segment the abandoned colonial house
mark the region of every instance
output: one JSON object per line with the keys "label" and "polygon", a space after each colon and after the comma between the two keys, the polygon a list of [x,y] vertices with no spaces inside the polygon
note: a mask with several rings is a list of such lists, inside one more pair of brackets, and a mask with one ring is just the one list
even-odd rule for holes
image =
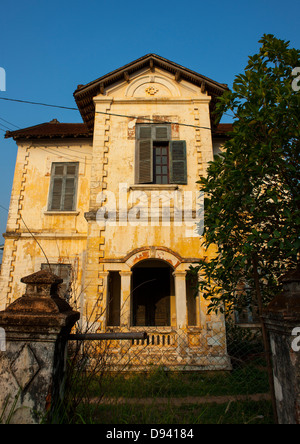
{"label": "abandoned colonial house", "polygon": [[[230,125],[217,123],[213,116],[217,98],[227,90],[226,86],[154,54],[149,54],[85,85],[78,85],[74,95],[83,123],[62,123],[55,120],[7,133],[6,137],[16,140],[18,150],[4,248],[0,286],[0,309],[4,308],[24,293],[24,285],[19,281],[25,276],[50,266],[52,272],[64,279],[59,293],[80,310],[82,326],[91,321],[95,332],[125,332],[146,331],[148,352],[143,363],[145,367],[162,362],[186,369],[230,369],[226,346],[224,315],[206,312],[208,303],[199,292],[195,295],[194,284],[188,279],[190,266],[202,258],[210,259],[215,251],[204,249],[201,225],[204,209],[197,182],[224,142]],[[131,341],[128,347],[133,356],[146,345],[140,341]],[[116,340],[110,351],[120,361],[121,346]]]}

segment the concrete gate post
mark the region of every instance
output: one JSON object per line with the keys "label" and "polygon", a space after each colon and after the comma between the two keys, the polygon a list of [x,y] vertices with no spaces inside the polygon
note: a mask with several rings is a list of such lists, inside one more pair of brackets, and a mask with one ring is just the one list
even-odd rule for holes
{"label": "concrete gate post", "polygon": [[0,331],[5,332],[5,345],[0,348],[0,417],[3,423],[9,422],[15,424],[39,424],[51,410],[62,395],[66,355],[67,335],[79,317],[79,313],[72,310],[68,303],[57,295],[57,289],[62,280],[45,269],[23,278],[20,281],[26,284],[26,293],[0,313]]}
{"label": "concrete gate post", "polygon": [[269,334],[273,364],[273,373],[277,415],[279,424],[300,424],[300,266],[295,270],[290,272],[285,275],[282,280],[284,286],[283,293],[278,295],[269,305],[262,316],[267,330]]}

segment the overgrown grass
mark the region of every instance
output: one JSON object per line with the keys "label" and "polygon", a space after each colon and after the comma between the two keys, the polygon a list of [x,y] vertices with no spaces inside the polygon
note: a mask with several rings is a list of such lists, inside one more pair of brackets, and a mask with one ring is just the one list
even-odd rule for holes
{"label": "overgrown grass", "polygon": [[273,424],[273,416],[271,403],[267,401],[253,402],[255,401],[233,402],[222,404],[191,404],[179,406],[175,406],[170,403],[166,405],[158,405],[154,399],[152,405],[134,405],[128,404],[120,405],[116,404],[110,405],[101,405],[95,408],[91,407],[79,410],[78,415],[78,423],[97,424],[192,424]]}
{"label": "overgrown grass", "polygon": [[[232,401],[224,400],[224,404],[219,404],[208,402],[197,404],[192,398],[191,403],[172,403],[172,397],[177,399],[190,397],[242,395],[261,393],[268,393],[269,389],[266,370],[260,361],[252,361],[250,365],[246,365],[228,373],[223,372],[215,373],[210,372],[198,373],[167,372],[162,367],[148,373],[111,375],[102,376],[101,386],[98,381],[89,385],[89,397],[102,398],[102,403],[97,405],[85,404],[80,406],[77,413],[78,422],[100,424],[224,424],[245,424],[249,423],[268,424],[273,423],[273,415],[271,402],[265,401]],[[133,397],[139,399],[147,398],[147,402],[134,403]],[[165,398],[164,403],[159,402],[159,398]],[[118,398],[122,398],[122,402],[118,402]]]}
{"label": "overgrown grass", "polygon": [[223,372],[190,373],[174,372],[165,371],[162,367],[147,373],[143,373],[127,375],[123,373],[116,376],[106,376],[102,377],[101,386],[98,382],[89,386],[89,396],[103,396],[111,398],[151,398],[159,397],[218,396],[244,394],[267,393],[269,390],[267,373],[265,368],[257,363],[252,362],[251,364],[237,369],[229,373]]}

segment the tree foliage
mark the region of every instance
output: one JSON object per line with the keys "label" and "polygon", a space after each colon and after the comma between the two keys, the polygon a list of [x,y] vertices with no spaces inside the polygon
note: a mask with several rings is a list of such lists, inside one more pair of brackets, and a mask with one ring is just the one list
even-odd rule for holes
{"label": "tree foliage", "polygon": [[226,304],[227,308],[237,309],[248,304],[254,297],[262,304],[270,300],[280,289],[280,276],[289,269],[295,267],[300,248],[300,176],[299,171],[300,149],[299,141],[300,93],[292,87],[295,78],[292,73],[293,69],[300,66],[300,50],[288,48],[290,43],[276,38],[272,35],[264,35],[260,41],[261,45],[259,52],[249,59],[244,73],[236,76],[232,90],[225,93],[218,104],[218,113],[231,112],[235,117],[234,127],[225,144],[223,152],[210,163],[206,177],[202,177],[200,181],[201,189],[205,194],[204,236],[207,247],[214,245],[218,248],[215,258],[209,262],[204,260],[192,271],[201,273],[202,279],[200,286],[206,297],[210,299],[210,309],[219,309]]}

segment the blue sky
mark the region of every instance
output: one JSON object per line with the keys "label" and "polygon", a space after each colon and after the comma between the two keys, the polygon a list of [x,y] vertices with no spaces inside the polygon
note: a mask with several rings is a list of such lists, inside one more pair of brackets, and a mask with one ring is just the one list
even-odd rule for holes
{"label": "blue sky", "polygon": [[[84,0],[54,0],[50,2],[39,0],[16,0],[0,5],[0,66],[6,70],[6,91],[0,91],[0,97],[13,98],[69,106],[74,106],[73,93],[77,86],[93,80],[148,53],[155,53],[222,83],[226,83],[231,86],[235,76],[243,71],[249,56],[258,51],[260,39],[264,33],[270,33],[279,38],[290,41],[292,47],[300,48],[299,23],[300,9],[299,0],[291,1],[273,0],[213,1],[191,0],[187,2],[162,0],[158,2]],[[0,121],[0,147],[2,160],[0,166],[0,205],[8,208],[9,204],[17,149],[14,141],[3,139],[5,127],[14,130],[13,124],[22,128],[49,121],[55,118],[63,122],[82,122],[79,112],[61,110],[8,102],[0,100],[0,118],[9,122]],[[0,237],[6,228],[7,214],[0,207]]]}

